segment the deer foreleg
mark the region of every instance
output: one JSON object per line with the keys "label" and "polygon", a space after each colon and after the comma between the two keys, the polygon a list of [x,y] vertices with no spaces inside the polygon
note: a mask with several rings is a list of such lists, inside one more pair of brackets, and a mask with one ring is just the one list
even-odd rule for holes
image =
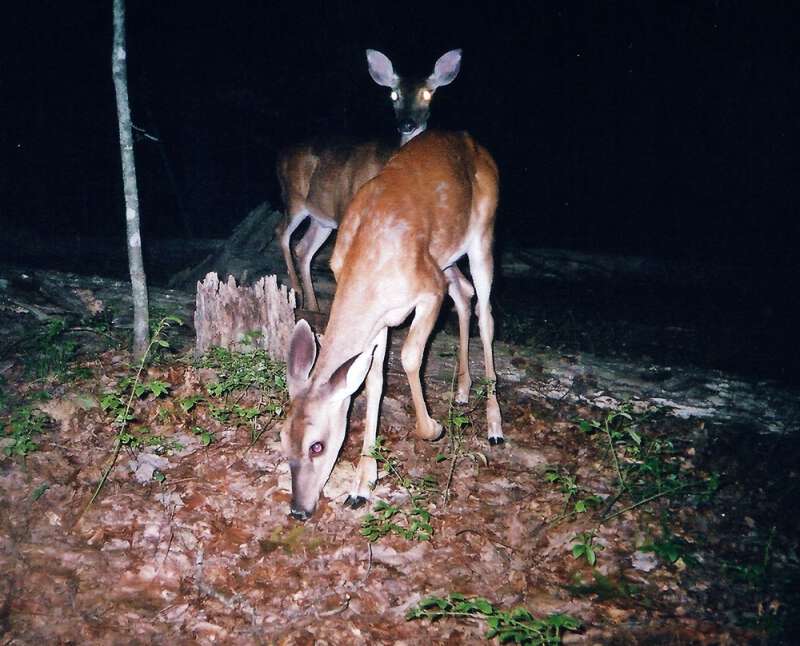
{"label": "deer foreleg", "polygon": [[354,509],[363,505],[367,500],[377,480],[378,473],[376,459],[371,455],[376,442],[379,408],[383,387],[383,375],[388,329],[384,328],[377,337],[371,366],[366,379],[366,391],[367,403],[363,442],[361,454],[352,490],[344,504]]}

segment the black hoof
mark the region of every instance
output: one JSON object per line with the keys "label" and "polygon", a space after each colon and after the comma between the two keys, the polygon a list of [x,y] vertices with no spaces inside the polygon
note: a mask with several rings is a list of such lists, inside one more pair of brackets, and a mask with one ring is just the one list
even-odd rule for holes
{"label": "black hoof", "polygon": [[353,496],[349,495],[344,502],[344,506],[353,509],[357,509],[365,505],[367,501],[367,498],[362,496]]}
{"label": "black hoof", "polygon": [[444,438],[446,434],[446,429],[442,427],[441,433],[436,437],[430,440],[429,441],[433,443],[437,442]]}
{"label": "black hoof", "polygon": [[492,446],[497,446],[502,445],[506,442],[505,441],[504,437],[500,436],[496,437],[489,437],[489,444]]}
{"label": "black hoof", "polygon": [[296,520],[304,522],[310,518],[311,514],[305,510],[301,510],[291,509],[290,513],[292,517]]}

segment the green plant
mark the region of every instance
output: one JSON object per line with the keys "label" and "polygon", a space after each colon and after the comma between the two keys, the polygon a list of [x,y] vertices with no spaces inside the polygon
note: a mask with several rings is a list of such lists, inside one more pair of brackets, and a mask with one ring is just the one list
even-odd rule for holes
{"label": "green plant", "polygon": [[206,447],[210,445],[214,441],[215,437],[214,433],[204,429],[198,426],[194,426],[192,430],[193,434],[198,436],[202,445]]}
{"label": "green plant", "polygon": [[[653,409],[637,415],[630,404],[624,404],[619,409],[607,411],[600,420],[577,419],[578,429],[589,435],[596,435],[602,438],[614,469],[616,480],[615,492],[607,499],[600,519],[601,523],[662,497],[673,498],[678,495],[693,492],[706,498],[714,494],[719,483],[717,475],[713,474],[704,479],[692,478],[681,468],[680,451],[673,441],[645,432],[643,423],[661,414],[661,409]],[[612,512],[615,505],[626,498],[629,504],[616,512]]]}
{"label": "green plant", "polygon": [[433,476],[427,475],[421,478],[414,478],[404,473],[398,460],[390,454],[379,437],[370,454],[388,474],[407,493],[407,502],[402,505],[393,505],[383,501],[377,501],[373,509],[375,513],[369,513],[362,518],[360,532],[369,542],[374,542],[390,534],[397,535],[407,540],[426,541],[430,540],[434,532],[431,522],[431,514],[428,508],[430,495],[437,489],[438,484]]}
{"label": "green plant", "polygon": [[[222,423],[232,423],[249,425],[251,429],[251,443],[255,443],[265,431],[284,416],[288,400],[288,392],[286,381],[284,364],[274,360],[263,350],[258,349],[246,352],[236,352],[214,346],[201,360],[201,366],[215,370],[219,379],[207,386],[207,392],[211,400],[205,401],[213,418]],[[257,404],[253,406],[244,406],[239,403],[247,390],[257,391],[259,396]],[[204,399],[199,397],[186,398],[181,404],[187,412]],[[259,430],[258,420],[266,415],[270,420]]]}
{"label": "green plant", "polygon": [[574,544],[571,549],[573,557],[577,559],[584,558],[590,566],[594,566],[597,560],[597,551],[601,550],[602,546],[594,545],[595,536],[594,532],[589,531],[583,532],[573,537]]}
{"label": "green plant", "polygon": [[44,483],[40,485],[32,492],[31,497],[33,501],[37,501],[50,487],[49,483]]}
{"label": "green plant", "polygon": [[674,564],[679,560],[688,565],[697,565],[697,560],[692,554],[690,545],[684,540],[671,534],[666,527],[663,534],[660,538],[652,539],[639,547],[639,551],[653,553],[664,563]]}
{"label": "green plant", "polygon": [[59,378],[67,377],[69,370],[69,364],[74,358],[77,348],[77,342],[66,337],[68,327],[65,319],[57,318],[48,320],[44,325],[34,329],[29,338],[23,341],[23,348],[27,357],[26,366],[28,375],[36,379],[40,379],[52,374]]}
{"label": "green plant", "polygon": [[[549,467],[545,473],[545,480],[560,487],[561,492],[564,496],[564,506],[560,515],[548,522],[551,524],[575,514],[585,513],[592,508],[599,506],[602,501],[600,497],[584,489],[578,485],[576,476],[558,467]],[[573,505],[570,511],[570,504]]]}
{"label": "green plant", "polygon": [[140,383],[138,374],[136,378],[126,377],[121,380],[113,391],[106,392],[99,401],[102,410],[114,416],[114,423],[119,426],[126,425],[135,419],[132,410],[132,404],[135,399],[140,399],[152,394],[155,399],[167,395],[170,387],[168,383],[156,380],[145,383]]}
{"label": "green plant", "polygon": [[[448,502],[451,485],[458,464],[465,458],[471,460],[474,464],[481,463],[487,467],[488,461],[486,455],[479,451],[468,451],[467,446],[467,430],[474,427],[472,419],[472,414],[479,402],[484,401],[488,395],[494,392],[495,382],[487,379],[478,380],[473,390],[475,400],[472,409],[459,405],[455,402],[455,390],[458,366],[456,362],[453,371],[450,389],[448,411],[445,427],[448,443],[446,452],[437,454],[435,460],[440,463],[450,459],[450,466],[445,486],[442,492],[442,504],[446,506]],[[455,355],[455,347],[451,353]]]}
{"label": "green plant", "polygon": [[134,430],[129,428],[118,435],[118,442],[123,446],[132,450],[137,450],[146,447],[150,448],[158,455],[181,450],[184,446],[176,441],[170,440],[159,435],[152,434],[149,428],[145,427],[141,427]]}
{"label": "green plant", "polygon": [[4,453],[8,456],[16,455],[24,458],[30,453],[37,450],[40,446],[33,440],[34,436],[42,434],[49,417],[37,409],[27,406],[23,406],[13,411],[8,421],[7,436],[11,441],[4,448]]}
{"label": "green plant", "polygon": [[134,377],[125,381],[125,387],[121,392],[107,393],[101,401],[101,407],[113,414],[115,423],[118,427],[114,450],[107,466],[103,471],[100,480],[91,497],[79,516],[82,517],[98,496],[115,465],[123,445],[122,440],[126,432],[128,425],[134,418],[132,411],[134,400],[149,392],[158,397],[168,392],[168,385],[162,382],[150,382],[142,386],[141,378],[148,360],[154,348],[169,348],[169,343],[163,338],[164,332],[173,325],[182,325],[182,321],[174,316],[168,316],[161,319],[156,326],[149,344],[139,362]]}
{"label": "green plant", "polygon": [[536,619],[525,607],[518,607],[508,611],[497,608],[485,598],[477,597],[469,597],[456,593],[441,597],[432,596],[425,598],[407,612],[406,620],[426,619],[433,621],[445,618],[463,618],[480,620],[487,624],[486,640],[497,638],[500,643],[526,644],[539,646],[560,644],[564,631],[577,631],[581,625],[580,621],[568,615],[554,614],[542,619]]}

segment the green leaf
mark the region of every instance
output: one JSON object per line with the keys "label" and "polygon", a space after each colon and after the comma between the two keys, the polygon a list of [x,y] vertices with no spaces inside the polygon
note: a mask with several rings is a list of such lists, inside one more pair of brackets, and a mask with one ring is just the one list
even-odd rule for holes
{"label": "green leaf", "polygon": [[446,455],[440,453],[435,456],[435,462],[439,463],[448,459]]}
{"label": "green leaf", "polygon": [[50,485],[47,483],[43,483],[36,488],[31,494],[32,500],[36,501],[49,489]]}
{"label": "green leaf", "polygon": [[180,405],[184,412],[190,412],[199,402],[203,401],[203,397],[199,395],[195,395],[185,398],[180,401]]}
{"label": "green leaf", "polygon": [[156,398],[166,394],[168,394],[170,386],[167,382],[156,380],[147,383],[146,387]]}
{"label": "green leaf", "polygon": [[441,598],[437,597],[428,597],[423,599],[418,603],[419,607],[423,609],[438,608],[443,609],[447,607],[447,601]]}
{"label": "green leaf", "polygon": [[473,602],[480,612],[486,615],[490,615],[494,613],[494,607],[487,599],[478,597],[473,600]]}
{"label": "green leaf", "polygon": [[516,607],[511,611],[510,615],[512,619],[519,621],[529,621],[534,619],[531,614],[525,607]]}

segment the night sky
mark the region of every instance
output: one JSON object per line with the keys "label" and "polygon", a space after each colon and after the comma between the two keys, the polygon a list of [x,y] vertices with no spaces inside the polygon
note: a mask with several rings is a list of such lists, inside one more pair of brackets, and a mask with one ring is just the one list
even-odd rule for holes
{"label": "night sky", "polygon": [[[719,2],[529,2],[447,3],[174,2],[128,1],[128,73],[134,123],[163,142],[140,139],[136,151],[145,245],[148,237],[226,237],[249,210],[265,200],[279,203],[273,160],[279,147],[321,133],[396,138],[387,90],[371,82],[363,53],[368,46],[386,52],[401,74],[428,75],[437,56],[454,47],[464,48],[461,73],[454,83],[436,93],[430,127],[468,130],[494,154],[501,169],[500,243],[706,260],[764,269],[791,266],[800,225],[797,218],[800,49],[797,45],[799,11],[793,3]],[[5,6],[0,47],[0,219],[38,235],[120,235],[124,226],[115,105],[110,68],[111,2],[29,2]]]}

